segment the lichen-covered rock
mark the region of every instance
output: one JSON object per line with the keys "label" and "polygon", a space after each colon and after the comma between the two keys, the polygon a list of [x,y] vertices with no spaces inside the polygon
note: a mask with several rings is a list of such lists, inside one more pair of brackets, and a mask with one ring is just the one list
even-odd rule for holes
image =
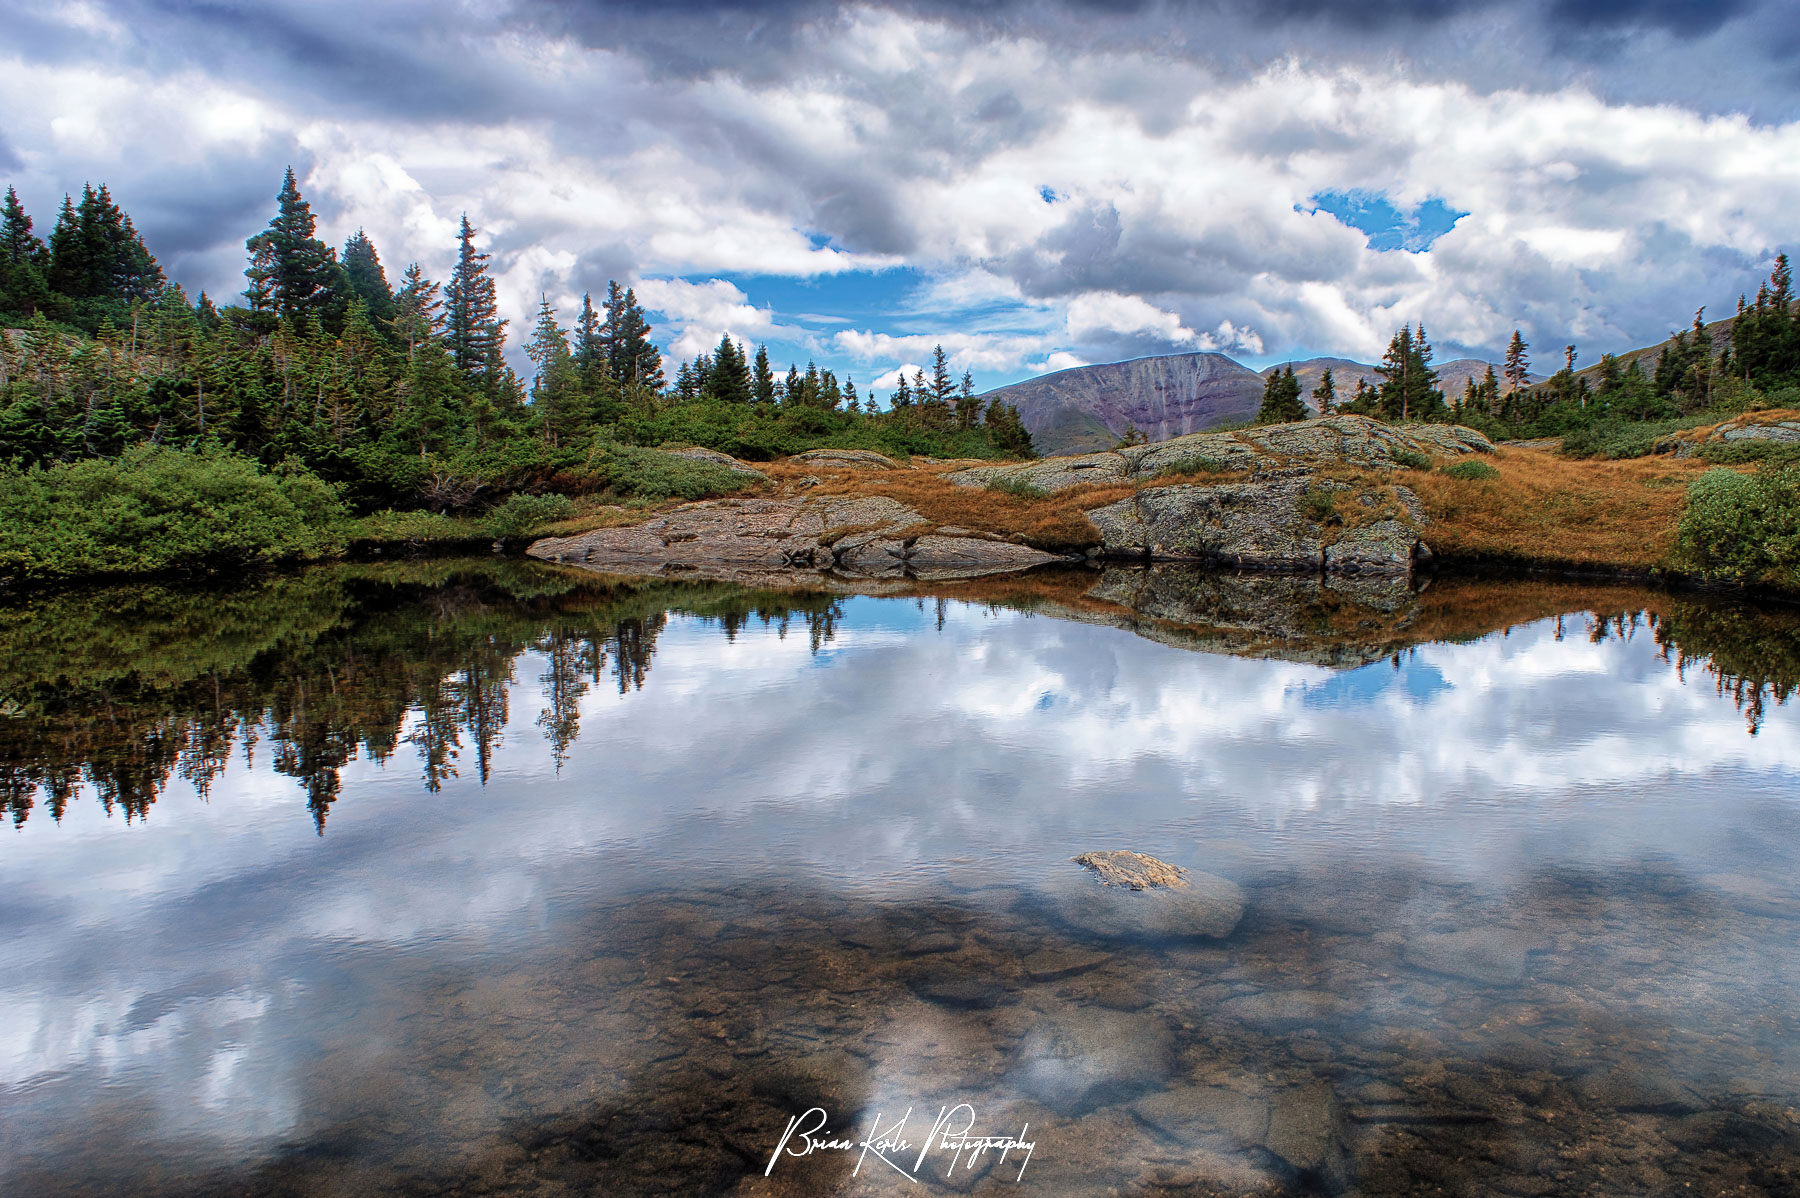
{"label": "lichen-covered rock", "polygon": [[1172,473],[1217,471],[1261,473],[1343,464],[1376,469],[1393,469],[1403,455],[1451,457],[1494,452],[1494,445],[1477,430],[1451,425],[1388,425],[1362,416],[1340,415],[1293,423],[1255,427],[1232,433],[1195,433],[1156,443],[1070,457],[1054,457],[1018,465],[973,467],[947,476],[958,486],[981,487],[997,482],[1027,485],[1051,493],[1077,485],[1143,482]]}
{"label": "lichen-covered rock", "polygon": [[703,572],[712,576],[738,576],[800,570],[829,571],[867,578],[955,579],[1019,570],[1060,560],[1054,555],[1014,543],[977,536],[915,535],[922,518],[915,510],[888,497],[832,497],[770,500],[725,500],[689,504],[635,526],[601,529],[572,537],[547,539],[530,546],[532,556],[575,563],[613,573]]}
{"label": "lichen-covered rock", "polygon": [[702,447],[680,447],[682,448],[663,449],[658,452],[685,459],[713,463],[741,473],[752,475],[758,478],[768,478],[763,472],[728,454]]}
{"label": "lichen-covered rock", "polygon": [[894,460],[880,453],[867,450],[822,448],[802,452],[793,456],[791,460],[829,466],[891,470],[901,468]]}
{"label": "lichen-covered rock", "polygon": [[1408,574],[1418,549],[1418,536],[1413,523],[1424,519],[1416,498],[1404,488],[1395,489],[1407,519],[1385,518],[1345,529],[1337,527],[1330,504],[1335,493],[1346,489],[1340,484],[1322,484],[1305,475],[1205,484],[1187,484],[1145,488],[1132,497],[1088,511],[1088,518],[1100,532],[1103,552],[1114,555],[1190,561],[1265,570]]}
{"label": "lichen-covered rock", "polygon": [[1128,481],[1135,475],[1131,460],[1119,453],[1105,452],[1071,457],[1056,457],[1015,466],[993,467],[977,467],[949,474],[949,480],[957,486],[982,487],[1000,481],[1053,493],[1073,486],[1091,484],[1114,484]]}
{"label": "lichen-covered rock", "polygon": [[1212,874],[1178,867],[1150,856],[1128,851],[1086,853],[1072,860],[1097,874],[1097,880],[1074,880],[1052,888],[1052,898],[1062,919],[1072,925],[1108,937],[1167,939],[1228,936],[1242,919],[1246,895],[1237,884]]}

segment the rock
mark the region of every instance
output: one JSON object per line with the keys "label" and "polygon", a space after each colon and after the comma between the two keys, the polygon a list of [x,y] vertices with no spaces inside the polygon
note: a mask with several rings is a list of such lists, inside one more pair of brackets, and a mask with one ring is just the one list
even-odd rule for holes
{"label": "rock", "polygon": [[1659,1070],[1630,1065],[1622,1065],[1584,1075],[1573,1083],[1574,1090],[1585,1102],[1594,1106],[1635,1113],[1688,1114],[1704,1110],[1709,1104],[1691,1089],[1671,1076]]}
{"label": "rock", "polygon": [[1067,457],[1055,457],[1011,467],[977,467],[951,473],[948,477],[953,484],[966,487],[984,487],[997,480],[1051,492],[1086,484],[1114,484],[1130,481],[1134,475],[1133,463],[1126,457],[1114,451]]}
{"label": "rock", "polygon": [[1268,1151],[1294,1169],[1302,1186],[1318,1188],[1334,1194],[1347,1189],[1350,1182],[1349,1164],[1343,1141],[1343,1115],[1331,1087],[1327,1083],[1283,1091],[1273,1099],[1267,1132],[1262,1144]]}
{"label": "rock", "polygon": [[894,460],[882,454],[866,450],[822,448],[802,452],[793,456],[790,460],[829,466],[891,470],[901,468]]}
{"label": "rock", "polygon": [[1176,1142],[1191,1146],[1211,1136],[1222,1136],[1238,1146],[1252,1146],[1262,1143],[1268,1133],[1271,1109],[1265,1099],[1220,1086],[1184,1085],[1146,1095],[1130,1105],[1132,1113],[1143,1122]]}
{"label": "rock", "polygon": [[1243,916],[1245,892],[1232,881],[1207,873],[1182,869],[1145,855],[1127,852],[1088,853],[1074,859],[1099,875],[1099,883],[1077,882],[1057,888],[1052,895],[1062,920],[1074,926],[1104,936],[1154,939],[1229,936]]}
{"label": "rock", "polygon": [[1402,949],[1402,957],[1407,963],[1424,970],[1497,986],[1515,985],[1524,978],[1529,946],[1521,936],[1507,929],[1479,928],[1459,932],[1422,934],[1411,937]]}
{"label": "rock", "polygon": [[1063,1115],[1073,1115],[1124,1100],[1161,1085],[1173,1067],[1175,1056],[1173,1037],[1164,1023],[1150,1016],[1078,1006],[1059,1006],[1046,1013],[1021,1042],[1018,1081],[1024,1093]]}
{"label": "rock", "polygon": [[[1145,488],[1135,496],[1090,510],[1088,517],[1101,533],[1103,549],[1108,553],[1271,570],[1404,575],[1409,572],[1419,541],[1410,521],[1419,519],[1406,510],[1407,519],[1385,518],[1337,533],[1319,518],[1313,494],[1341,489],[1303,476],[1213,484],[1193,484]],[[1400,487],[1402,507],[1415,510],[1417,498]]]}
{"label": "rock", "polygon": [[1356,1010],[1353,1005],[1334,995],[1321,991],[1290,990],[1286,991],[1261,991],[1229,999],[1218,1007],[1220,1014],[1266,1030],[1286,1030],[1304,1027],[1325,1027],[1341,1021]]}
{"label": "rock", "polygon": [[739,472],[754,475],[759,478],[767,478],[763,472],[736,458],[721,452],[701,447],[666,448],[658,451],[675,457],[718,464]]}
{"label": "rock", "polygon": [[1033,981],[1043,982],[1063,979],[1087,972],[1111,961],[1114,955],[1075,947],[1045,947],[1026,956],[1022,963],[1027,974]]}
{"label": "rock", "polygon": [[834,497],[755,500],[723,500],[689,504],[635,526],[601,529],[573,537],[541,540],[528,551],[543,559],[575,561],[604,572],[641,573],[694,570],[711,576],[759,581],[784,571],[825,570],[863,577],[913,577],[939,580],[974,577],[1025,569],[1062,559],[1030,547],[981,536],[907,535],[924,522],[915,510],[887,497]]}

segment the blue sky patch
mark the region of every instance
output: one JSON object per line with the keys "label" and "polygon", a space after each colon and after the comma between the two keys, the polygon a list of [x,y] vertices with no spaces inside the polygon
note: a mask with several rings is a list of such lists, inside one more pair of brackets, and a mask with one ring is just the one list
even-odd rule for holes
{"label": "blue sky patch", "polygon": [[1398,208],[1381,192],[1357,189],[1346,191],[1324,190],[1309,197],[1314,208],[1296,210],[1328,213],[1346,225],[1365,233],[1369,247],[1378,250],[1403,250],[1416,253],[1425,251],[1469,212],[1454,209],[1437,197],[1428,198],[1409,213]]}
{"label": "blue sky patch", "polygon": [[1398,691],[1415,703],[1422,703],[1441,692],[1454,688],[1435,666],[1414,662],[1408,654],[1397,671],[1391,662],[1382,662],[1334,674],[1321,684],[1306,686],[1301,703],[1306,708],[1352,708],[1368,706],[1387,693]]}

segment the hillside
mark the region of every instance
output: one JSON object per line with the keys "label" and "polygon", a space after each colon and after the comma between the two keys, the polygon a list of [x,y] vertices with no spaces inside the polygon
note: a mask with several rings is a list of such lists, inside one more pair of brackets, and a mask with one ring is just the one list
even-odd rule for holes
{"label": "hillside", "polygon": [[[1379,386],[1382,380],[1374,365],[1340,358],[1322,357],[1291,363],[1294,373],[1301,383],[1303,396],[1310,405],[1310,396],[1324,370],[1328,368],[1333,372],[1334,383],[1340,400],[1346,399],[1354,392],[1357,380],[1362,378],[1371,386]],[[1491,364],[1499,375],[1500,364],[1472,358],[1464,358],[1436,364],[1439,381],[1438,385],[1449,401],[1463,394],[1468,379],[1473,378],[1479,383]],[[1265,378],[1291,364],[1283,363],[1266,369],[1260,374]],[[1546,375],[1528,374],[1528,382],[1534,384],[1545,381]]]}
{"label": "hillside", "polygon": [[1264,382],[1259,375],[1222,354],[1189,353],[1072,368],[996,389],[981,397],[986,400],[999,399],[1016,407],[1040,454],[1078,453],[1111,448],[1133,425],[1153,442],[1254,417],[1261,400]]}

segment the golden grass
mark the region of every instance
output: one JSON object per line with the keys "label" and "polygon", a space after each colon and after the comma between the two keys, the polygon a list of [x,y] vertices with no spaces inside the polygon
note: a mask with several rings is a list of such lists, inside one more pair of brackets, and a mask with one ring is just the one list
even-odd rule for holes
{"label": "golden grass", "polygon": [[1574,460],[1532,449],[1502,448],[1494,458],[1501,477],[1489,480],[1457,480],[1438,472],[1404,471],[1393,479],[1417,493],[1431,521],[1423,536],[1439,555],[1509,562],[1637,571],[1668,567],[1688,482],[1710,468],[1704,461],[1659,457],[1617,461]]}

